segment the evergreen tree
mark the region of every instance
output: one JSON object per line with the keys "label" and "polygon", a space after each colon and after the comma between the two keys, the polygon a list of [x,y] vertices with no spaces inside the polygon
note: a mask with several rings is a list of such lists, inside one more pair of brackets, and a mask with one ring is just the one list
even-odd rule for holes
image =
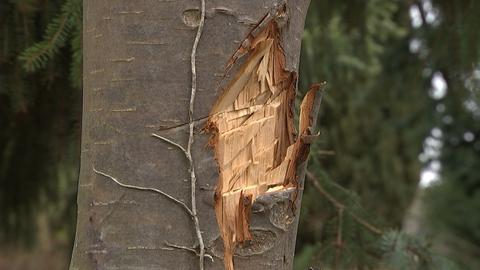
{"label": "evergreen tree", "polygon": [[[436,160],[418,160],[424,148],[424,141],[436,127],[443,131],[442,178],[452,177],[450,186],[459,189],[459,175],[468,180],[470,193],[478,178],[474,168],[479,163],[478,150],[474,149],[478,122],[465,106],[466,101],[472,109],[472,94],[465,90],[466,83],[474,84],[478,57],[478,16],[468,15],[479,11],[479,7],[472,1],[424,1],[404,2],[374,0],[370,1],[320,1],[312,3],[304,45],[301,74],[303,83],[319,80],[327,80],[329,87],[321,120],[322,134],[310,169],[320,183],[325,195],[320,197],[318,188],[307,187],[303,208],[298,261],[299,270],[310,264],[342,269],[375,267],[380,264],[395,269],[439,269],[440,265],[449,269],[456,266],[441,260],[430,252],[429,241],[384,229],[389,228],[399,229],[407,209],[416,192],[421,169]],[[446,219],[468,238],[473,236],[474,227],[478,227],[478,197],[473,196],[453,203],[459,192],[452,192],[448,195],[438,193],[430,204],[437,210],[426,225],[431,226],[440,219]],[[432,91],[431,80],[440,74],[446,77],[449,89],[447,96],[437,99]],[[469,217],[469,221],[457,218],[454,209],[460,210]],[[428,254],[429,260],[415,259],[419,253]],[[408,16],[417,9],[418,15],[413,22]],[[385,246],[393,247],[394,253],[386,252]],[[447,192],[443,181],[439,186]],[[451,143],[460,144],[452,150]],[[450,126],[456,126],[454,135]],[[438,113],[442,108],[446,108],[443,114]],[[464,136],[471,139],[466,143]]]}
{"label": "evergreen tree", "polygon": [[0,2],[0,164],[0,242],[16,240],[30,245],[34,240],[37,217],[40,212],[49,215],[53,232],[61,233],[62,237],[71,241],[75,202],[76,182],[78,166],[80,113],[81,43],[81,0],[55,1],[17,0]]}
{"label": "evergreen tree", "polygon": [[480,253],[480,186],[480,96],[480,34],[478,30],[480,26],[480,19],[477,15],[480,11],[480,3],[476,1],[445,1],[433,1],[434,7],[438,9],[439,15],[439,23],[433,25],[425,23],[418,34],[428,49],[428,68],[442,73],[448,87],[445,96],[436,101],[435,125],[439,131],[436,138],[441,144],[440,156],[431,160],[441,163],[440,176],[440,181],[426,191],[426,218],[425,223],[440,244],[436,248],[441,252],[462,262],[465,269],[478,269],[480,265],[479,257]]}

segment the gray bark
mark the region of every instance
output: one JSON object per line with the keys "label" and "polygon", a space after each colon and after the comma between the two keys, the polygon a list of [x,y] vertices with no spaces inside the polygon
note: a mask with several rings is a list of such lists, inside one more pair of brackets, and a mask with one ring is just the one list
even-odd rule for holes
{"label": "gray bark", "polygon": [[[188,112],[191,84],[190,56],[196,32],[200,1],[188,0],[97,1],[84,0],[84,86],[81,167],[78,191],[78,217],[76,238],[70,269],[198,269],[198,256],[191,251],[169,247],[167,243],[198,249],[198,242],[191,216],[177,203],[156,192],[123,187],[93,169],[105,173],[125,184],[158,189],[191,206],[188,161],[179,149],[150,135],[156,133],[178,143],[186,148],[188,135]],[[276,5],[280,0],[207,0],[205,25],[197,51],[197,72],[198,90],[195,102],[195,119],[205,119],[221,90],[218,86],[228,60],[254,24]],[[254,236],[253,242],[237,249],[234,269],[292,269],[298,218],[288,214],[288,196],[279,193],[273,196],[265,196],[254,202],[251,228]],[[211,149],[206,147],[208,135],[200,133],[203,122],[199,120],[196,126],[193,157],[197,175],[196,198],[200,226],[207,252],[215,261],[205,258],[205,269],[223,269],[223,248],[213,207],[213,192],[217,179],[217,165]],[[286,1],[289,13],[288,23],[282,30],[283,45],[287,58],[287,69],[297,71],[304,23],[309,0]]]}

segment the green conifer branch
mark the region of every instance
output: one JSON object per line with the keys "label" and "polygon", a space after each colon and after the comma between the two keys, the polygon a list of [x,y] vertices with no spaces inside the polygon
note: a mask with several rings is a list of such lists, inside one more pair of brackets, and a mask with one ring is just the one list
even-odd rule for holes
{"label": "green conifer branch", "polygon": [[[47,32],[44,38],[44,40],[37,43],[26,49],[19,57],[20,61],[22,61],[24,69],[29,72],[33,72],[40,69],[45,67],[48,61],[57,53],[60,48],[64,46],[67,29],[69,25],[68,22],[68,15],[62,15],[51,22],[47,28]],[[53,31],[53,36],[49,33]]]}
{"label": "green conifer branch", "polygon": [[72,51],[72,62],[70,75],[72,82],[75,87],[80,87],[81,69],[81,57],[82,15],[81,9],[82,3],[78,0],[67,0],[62,6],[60,14],[54,19],[48,25],[42,40],[34,44],[26,49],[20,54],[19,59],[22,63],[23,68],[28,72],[34,72],[46,67],[47,63],[66,45],[68,40]]}

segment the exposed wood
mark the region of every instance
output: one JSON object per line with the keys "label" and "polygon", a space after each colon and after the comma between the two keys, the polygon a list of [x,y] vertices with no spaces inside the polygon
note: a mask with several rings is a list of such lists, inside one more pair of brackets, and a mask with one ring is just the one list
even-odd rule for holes
{"label": "exposed wood", "polygon": [[[293,126],[293,112],[296,82],[296,73],[285,69],[285,54],[281,45],[280,32],[275,17],[267,22],[264,27],[255,34],[249,33],[247,38],[248,50],[241,46],[242,54],[248,54],[246,59],[213,107],[206,128],[213,134],[209,143],[214,149],[219,168],[219,178],[215,192],[215,210],[224,245],[224,257],[225,269],[234,270],[233,255],[237,245],[253,238],[249,230],[251,204],[258,196],[271,192],[276,192],[292,187],[297,188],[297,166],[307,160],[310,143],[303,139],[311,136],[312,116],[316,94],[321,85],[314,85],[302,101],[300,116],[300,135],[295,142],[295,130]],[[234,63],[235,59],[229,61],[227,67]],[[291,200],[296,200],[297,190]]]}

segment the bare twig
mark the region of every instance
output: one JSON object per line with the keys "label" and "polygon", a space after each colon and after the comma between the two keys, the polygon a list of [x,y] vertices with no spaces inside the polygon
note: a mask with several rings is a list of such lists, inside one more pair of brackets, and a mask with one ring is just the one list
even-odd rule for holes
{"label": "bare twig", "polygon": [[195,124],[194,113],[194,105],[197,88],[196,63],[196,55],[197,47],[201,37],[203,30],[205,19],[205,0],[201,0],[201,13],[199,25],[197,31],[191,53],[191,70],[192,74],[191,83],[191,91],[189,107],[189,137],[188,141],[186,154],[190,164],[191,186],[191,206],[196,233],[199,244],[199,269],[202,270],[204,269],[204,264],[205,248],[197,214],[196,199],[196,178],[194,164],[191,152],[192,147],[194,138],[194,128]]}
{"label": "bare twig", "polygon": [[194,222],[196,234],[199,245],[199,253],[193,248],[166,243],[167,246],[186,250],[193,252],[199,256],[199,269],[204,270],[204,257],[209,257],[213,262],[213,258],[209,255],[205,253],[205,247],[200,228],[196,204],[196,177],[194,163],[191,151],[194,140],[194,130],[196,119],[194,119],[194,106],[197,87],[196,64],[196,52],[198,44],[202,34],[205,18],[205,0],[201,0],[201,15],[199,24],[195,38],[191,54],[191,70],[192,74],[191,83],[191,89],[188,115],[189,113],[189,135],[187,149],[175,142],[157,134],[151,134],[152,136],[162,140],[178,148],[183,152],[189,163],[189,167],[191,182],[191,214]]}
{"label": "bare twig", "polygon": [[336,153],[334,151],[324,150],[318,150],[317,153],[319,155],[325,155],[334,156]]}
{"label": "bare twig", "polygon": [[355,214],[350,211],[348,211],[348,212],[358,223],[362,225],[369,230],[374,233],[378,235],[382,235],[383,233],[384,232],[380,229],[372,225],[363,219],[359,217]]}
{"label": "bare twig", "polygon": [[194,222],[196,234],[199,246],[199,251],[197,252],[195,248],[188,247],[165,243],[168,248],[163,248],[161,249],[171,250],[171,248],[186,250],[195,253],[199,258],[199,269],[204,270],[204,258],[207,257],[213,261],[213,257],[210,255],[205,253],[205,247],[201,233],[197,211],[196,200],[196,177],[194,163],[191,151],[194,140],[194,129],[196,120],[194,118],[194,106],[197,87],[196,64],[196,50],[202,34],[205,20],[205,0],[201,0],[201,15],[191,54],[191,70],[192,74],[191,83],[191,91],[188,115],[189,113],[189,136],[186,150],[181,144],[157,134],[152,133],[151,136],[155,137],[176,147],[182,151],[189,162],[189,167],[191,182],[191,209],[185,203],[158,189],[125,184],[108,174],[97,170],[93,168],[94,172],[108,178],[117,184],[123,187],[138,190],[155,192],[162,195],[183,207],[192,218]]}
{"label": "bare twig", "polygon": [[382,235],[383,231],[358,216],[349,209],[342,203],[340,202],[324,189],[321,185],[319,181],[315,176],[314,174],[307,170],[306,175],[307,175],[307,179],[310,179],[312,183],[316,190],[320,193],[338,209],[343,209],[357,222],[373,233],[378,235]]}
{"label": "bare twig", "polygon": [[338,219],[337,236],[335,246],[336,250],[335,259],[335,269],[338,269],[338,267],[342,250],[343,244],[342,229],[343,231],[343,219],[344,207],[339,207],[341,208],[337,208],[338,212]]}
{"label": "bare twig", "polygon": [[187,152],[185,148],[179,144],[169,139],[162,136],[158,135],[154,133],[152,133],[151,136],[155,137],[168,143],[180,149],[185,155],[186,156],[188,156]]}
{"label": "bare twig", "polygon": [[[177,249],[184,250],[192,252],[198,256],[200,256],[200,255],[196,249],[192,247],[183,246],[170,243],[165,241],[166,242],[164,242],[167,247]],[[210,259],[213,263],[214,260],[212,256],[208,254],[205,254],[204,257],[206,257]],[[171,248],[170,250],[172,250]]]}
{"label": "bare twig", "polygon": [[194,249],[196,248],[189,247],[173,244],[170,243],[165,241],[164,244],[168,247],[178,249],[190,251],[198,255],[198,252]]}
{"label": "bare twig", "polygon": [[147,191],[151,191],[160,194],[165,197],[178,204],[185,209],[185,210],[193,219],[193,213],[191,209],[183,202],[177,199],[165,192],[155,188],[153,188],[138,186],[126,184],[121,182],[112,176],[104,172],[97,170],[93,166],[93,171],[98,174],[108,178],[117,184],[123,187],[138,190]]}

